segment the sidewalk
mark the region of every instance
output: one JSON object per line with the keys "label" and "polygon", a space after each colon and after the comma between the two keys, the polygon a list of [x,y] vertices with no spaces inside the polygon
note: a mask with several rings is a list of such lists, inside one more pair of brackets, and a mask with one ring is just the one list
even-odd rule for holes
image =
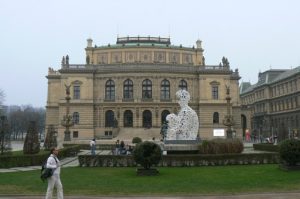
{"label": "sidewalk", "polygon": [[[40,170],[41,168],[41,166],[28,166],[26,167],[16,167],[0,169],[0,173],[13,172],[23,171]],[[78,157],[79,156],[76,156],[72,157],[68,157],[61,160],[60,161],[62,165],[62,167],[74,167],[79,166]],[[91,152],[88,150],[81,150],[81,152],[77,155],[83,155],[88,154]],[[96,151],[96,154],[100,154],[104,152],[102,151]]]}
{"label": "sidewalk", "polygon": [[[252,198],[259,199],[299,199],[300,197],[300,192],[296,193],[272,193],[252,194],[230,195],[217,195],[189,196],[123,196],[72,196],[64,196],[65,199],[254,199]],[[0,196],[0,199],[41,199],[45,197],[46,196]]]}

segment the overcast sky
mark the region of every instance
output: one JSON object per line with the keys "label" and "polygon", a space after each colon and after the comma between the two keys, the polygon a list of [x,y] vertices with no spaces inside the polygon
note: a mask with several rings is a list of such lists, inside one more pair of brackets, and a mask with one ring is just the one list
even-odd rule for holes
{"label": "overcast sky", "polygon": [[91,37],[97,46],[116,42],[117,35],[122,36],[157,36],[166,37],[170,36],[173,45],[193,46],[198,38],[202,40],[207,65],[218,65],[221,61],[222,56],[227,57],[233,70],[238,67],[242,81],[249,81],[253,84],[257,82],[258,72],[273,69],[289,69],[300,65],[300,0],[221,0],[209,0],[205,1],[199,0],[133,0],[86,0],[82,1],[70,0],[66,1],[58,0],[45,1],[35,0],[0,0],[0,87],[6,94],[5,105],[19,105],[30,104],[34,106],[45,106],[47,98],[47,81],[46,77],[49,67],[59,70],[62,56],[68,54],[70,58],[70,64],[85,64],[85,55],[86,39]]}

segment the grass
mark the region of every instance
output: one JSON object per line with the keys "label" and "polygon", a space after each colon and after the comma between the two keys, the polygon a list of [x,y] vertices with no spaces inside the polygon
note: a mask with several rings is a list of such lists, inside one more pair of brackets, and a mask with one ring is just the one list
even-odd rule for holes
{"label": "grass", "polygon": [[[136,176],[135,168],[102,168],[98,167],[90,168],[63,168],[61,176],[65,195],[191,195],[214,194],[233,194],[255,192],[283,192],[299,190],[300,184],[300,172],[295,171],[289,172],[280,170],[277,165],[250,165],[248,166],[228,166],[177,168],[159,168],[160,175],[148,177],[142,176]],[[39,171],[26,171],[28,172],[0,173],[0,194],[34,194],[41,195],[45,194],[47,183],[43,183],[39,178]]]}

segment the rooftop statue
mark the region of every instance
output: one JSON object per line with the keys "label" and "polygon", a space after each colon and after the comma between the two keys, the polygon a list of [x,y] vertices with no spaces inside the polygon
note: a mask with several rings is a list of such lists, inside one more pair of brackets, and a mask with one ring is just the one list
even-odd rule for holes
{"label": "rooftop statue", "polygon": [[188,106],[188,103],[190,99],[190,95],[188,91],[184,90],[180,90],[176,92],[176,96],[181,109],[177,115],[173,113],[168,115],[166,119],[168,122],[168,128],[166,138],[166,140],[196,140],[197,138],[198,133],[199,125],[198,117],[196,113],[192,108]]}
{"label": "rooftop statue", "polygon": [[228,67],[228,69],[230,65],[228,59],[227,58],[223,56],[222,61],[224,67]]}
{"label": "rooftop statue", "polygon": [[66,65],[69,65],[69,56],[67,54],[66,57],[65,61]]}

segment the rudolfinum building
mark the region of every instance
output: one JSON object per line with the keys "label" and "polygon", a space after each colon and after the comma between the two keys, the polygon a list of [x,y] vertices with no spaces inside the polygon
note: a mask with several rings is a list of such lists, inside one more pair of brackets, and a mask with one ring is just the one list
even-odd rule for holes
{"label": "rudolfinum building", "polygon": [[[211,139],[218,136],[222,136],[222,129],[226,131],[226,127],[223,123],[224,117],[229,111],[235,121],[232,127],[235,137],[242,137],[241,120],[241,107],[239,95],[239,81],[240,77],[237,69],[232,70],[227,59],[223,56],[222,63],[215,65],[207,65],[203,54],[204,50],[200,40],[196,41],[195,46],[189,47],[171,44],[170,38],[152,37],[122,37],[117,39],[116,44],[100,45],[94,45],[92,39],[87,39],[86,56],[86,63],[82,64],[69,63],[69,56],[63,57],[61,68],[57,70],[50,68],[47,75],[48,83],[48,92],[46,118],[46,129],[50,125],[54,125],[60,139],[64,139],[65,128],[62,123],[68,107],[74,125],[70,127],[71,141],[98,139],[112,139],[129,140],[136,136],[145,139],[155,138],[160,140],[160,127],[169,113],[178,113],[179,107],[175,94],[179,89],[186,89],[190,94],[191,98],[189,105],[199,116],[199,135],[201,139]],[[68,106],[66,99],[66,85],[70,87],[70,100]],[[231,101],[227,107],[226,94],[227,88],[230,88]],[[220,132],[216,135],[215,130]]]}

